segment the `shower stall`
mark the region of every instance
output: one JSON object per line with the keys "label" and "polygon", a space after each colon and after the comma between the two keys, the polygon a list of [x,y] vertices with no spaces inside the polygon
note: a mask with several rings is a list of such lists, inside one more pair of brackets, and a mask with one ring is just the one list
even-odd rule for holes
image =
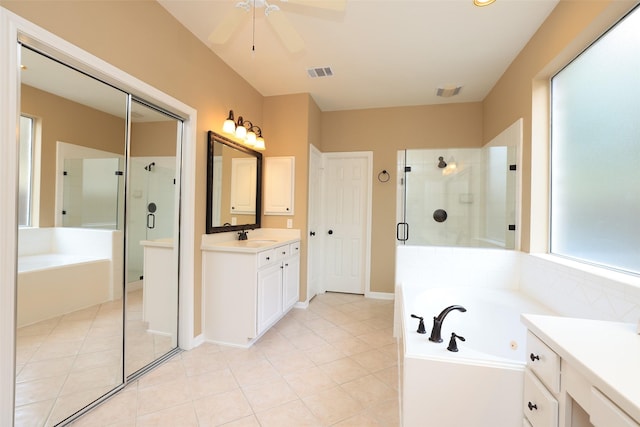
{"label": "shower stall", "polygon": [[397,241],[400,245],[456,246],[513,249],[515,245],[516,215],[517,146],[486,146],[478,149],[409,149],[398,152],[398,205]]}

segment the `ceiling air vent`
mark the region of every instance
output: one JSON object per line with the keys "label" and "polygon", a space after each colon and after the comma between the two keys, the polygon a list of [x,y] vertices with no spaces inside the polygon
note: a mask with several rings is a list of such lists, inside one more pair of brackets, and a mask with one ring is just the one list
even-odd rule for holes
{"label": "ceiling air vent", "polygon": [[446,86],[442,88],[437,88],[436,95],[442,97],[451,97],[459,94],[462,88],[462,86]]}
{"label": "ceiling air vent", "polygon": [[329,77],[333,76],[333,72],[331,68],[332,67],[314,67],[312,68],[308,68],[307,71],[308,75],[312,78],[325,77]]}

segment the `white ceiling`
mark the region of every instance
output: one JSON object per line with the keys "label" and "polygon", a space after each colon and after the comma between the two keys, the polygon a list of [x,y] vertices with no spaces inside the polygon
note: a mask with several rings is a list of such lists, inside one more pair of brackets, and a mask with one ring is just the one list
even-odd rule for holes
{"label": "white ceiling", "polygon": [[[481,101],[556,5],[559,0],[497,0],[494,4],[481,8],[474,6],[472,0],[348,0],[344,11],[335,11],[287,3],[283,0],[272,0],[304,40],[305,47],[300,53],[290,54],[284,47],[266,20],[262,9],[255,9],[255,43],[253,43],[253,11],[247,13],[237,30],[226,44],[213,46],[206,39],[233,8],[237,0],[158,0],[160,4],[250,84],[264,96],[310,93],[322,111],[326,111]],[[310,79],[306,73],[307,68],[331,66],[334,77]],[[449,98],[436,97],[437,87],[463,86],[459,95]]]}

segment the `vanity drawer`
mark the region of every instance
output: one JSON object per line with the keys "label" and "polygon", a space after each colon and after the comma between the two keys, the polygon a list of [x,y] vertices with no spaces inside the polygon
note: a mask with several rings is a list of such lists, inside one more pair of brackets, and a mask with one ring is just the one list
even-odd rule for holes
{"label": "vanity drawer", "polygon": [[552,393],[559,393],[560,389],[560,357],[550,348],[536,336],[529,331],[527,334],[527,367],[533,371],[538,377],[549,389]]}
{"label": "vanity drawer", "polygon": [[289,246],[289,254],[293,256],[299,254],[300,250],[300,241],[292,243]]}
{"label": "vanity drawer", "polygon": [[278,260],[284,258],[288,256],[290,250],[289,245],[285,245],[277,247],[273,250],[275,251],[275,255]]}
{"label": "vanity drawer", "polygon": [[277,257],[276,248],[272,249],[271,249],[263,251],[258,253],[258,268],[261,268],[270,264],[277,261],[279,258]]}
{"label": "vanity drawer", "polygon": [[639,427],[639,425],[598,390],[592,386],[591,392],[590,411],[590,422],[596,427]]}
{"label": "vanity drawer", "polygon": [[523,412],[529,421],[532,427],[558,427],[558,402],[546,388],[529,369],[525,370],[524,387]]}

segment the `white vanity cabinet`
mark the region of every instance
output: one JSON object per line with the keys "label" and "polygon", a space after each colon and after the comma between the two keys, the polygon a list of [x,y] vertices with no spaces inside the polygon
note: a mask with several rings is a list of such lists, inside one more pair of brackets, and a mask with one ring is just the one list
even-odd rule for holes
{"label": "white vanity cabinet", "polygon": [[527,337],[527,367],[525,377],[523,402],[524,426],[543,427],[640,427],[640,362],[640,337],[636,334],[632,324],[549,316],[523,315],[522,319],[529,330]]}
{"label": "white vanity cabinet", "polygon": [[269,240],[249,240],[245,242],[232,242],[226,246],[214,246],[203,250],[204,318],[204,334],[207,341],[243,347],[248,347],[288,312],[298,299],[299,291],[300,240],[293,240],[269,244]]}

